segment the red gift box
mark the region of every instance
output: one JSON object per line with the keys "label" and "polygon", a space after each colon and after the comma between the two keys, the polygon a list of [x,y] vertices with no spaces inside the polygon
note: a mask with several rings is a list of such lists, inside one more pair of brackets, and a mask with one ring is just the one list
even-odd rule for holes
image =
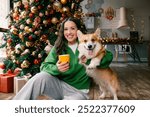
{"label": "red gift box", "polygon": [[11,74],[5,73],[7,74],[0,74],[0,92],[8,93],[12,93],[14,89],[14,85],[13,87],[14,81],[14,76],[15,78],[16,74]]}

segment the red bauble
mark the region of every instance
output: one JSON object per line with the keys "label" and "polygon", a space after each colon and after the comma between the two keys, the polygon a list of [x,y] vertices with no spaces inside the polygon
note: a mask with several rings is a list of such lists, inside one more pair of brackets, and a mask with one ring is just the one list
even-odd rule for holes
{"label": "red bauble", "polygon": [[31,34],[28,38],[30,40],[34,39],[33,38]]}
{"label": "red bauble", "polygon": [[33,18],[34,14],[33,16],[33,13],[30,13],[29,16],[31,18]]}
{"label": "red bauble", "polygon": [[35,59],[34,62],[35,66],[37,63],[38,65],[40,61],[37,59]]}
{"label": "red bauble", "polygon": [[35,0],[35,2],[39,2],[39,0]]}
{"label": "red bauble", "polygon": [[13,72],[10,68],[7,72],[8,74],[12,74]]}
{"label": "red bauble", "polygon": [[1,69],[5,69],[5,67],[6,67],[4,63],[1,63],[0,66]]}
{"label": "red bauble", "polygon": [[12,43],[12,39],[10,37],[7,41],[7,43],[11,44]]}

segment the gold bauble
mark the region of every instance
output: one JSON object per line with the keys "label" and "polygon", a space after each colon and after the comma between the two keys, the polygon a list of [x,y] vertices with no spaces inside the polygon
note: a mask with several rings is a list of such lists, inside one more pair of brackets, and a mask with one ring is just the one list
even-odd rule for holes
{"label": "gold bauble", "polygon": [[22,11],[21,14],[21,18],[26,18],[27,14],[27,12],[26,11]]}
{"label": "gold bauble", "polygon": [[24,38],[23,32],[21,32],[19,33],[19,37],[22,41]]}
{"label": "gold bauble", "polygon": [[27,33],[31,32],[29,30],[29,26],[25,26],[24,31],[25,29],[26,34]]}
{"label": "gold bauble", "polygon": [[43,20],[43,24],[46,25],[48,24],[48,21],[47,20]]}
{"label": "gold bauble", "polygon": [[58,1],[55,1],[53,4],[53,8],[57,10],[58,8],[58,10],[62,8],[62,4]]}
{"label": "gold bauble", "polygon": [[63,7],[62,10],[64,13],[68,13],[70,11],[69,7]]}
{"label": "gold bauble", "polygon": [[55,24],[58,22],[58,19],[55,17],[53,17],[51,21],[54,25]]}
{"label": "gold bauble", "polygon": [[66,4],[67,2],[67,0],[61,0],[62,5],[63,4]]}
{"label": "gold bauble", "polygon": [[21,65],[21,68],[29,68],[30,62],[28,60],[24,60]]}
{"label": "gold bauble", "polygon": [[38,8],[34,6],[32,7],[31,8],[31,12],[35,14],[36,12],[37,14]]}
{"label": "gold bauble", "polygon": [[33,51],[31,55],[34,56],[36,56],[37,52],[35,51]]}
{"label": "gold bauble", "polygon": [[11,28],[10,31],[11,32],[15,35],[19,34],[18,33],[18,29],[16,28]]}
{"label": "gold bauble", "polygon": [[39,31],[35,31],[34,34],[39,36],[41,34],[41,30],[37,30]]}
{"label": "gold bauble", "polygon": [[19,14],[16,12],[13,13],[13,18],[16,18]]}
{"label": "gold bauble", "polygon": [[24,24],[21,24],[20,27],[21,31],[22,30],[25,28]]}
{"label": "gold bauble", "polygon": [[45,34],[44,34],[40,37],[40,41],[42,41],[46,42],[47,39],[48,41],[48,36]]}
{"label": "gold bauble", "polygon": [[31,19],[27,19],[26,22],[27,24],[31,24],[32,22],[32,20]]}
{"label": "gold bauble", "polygon": [[26,41],[26,46],[28,47],[32,47],[33,46],[33,42]]}

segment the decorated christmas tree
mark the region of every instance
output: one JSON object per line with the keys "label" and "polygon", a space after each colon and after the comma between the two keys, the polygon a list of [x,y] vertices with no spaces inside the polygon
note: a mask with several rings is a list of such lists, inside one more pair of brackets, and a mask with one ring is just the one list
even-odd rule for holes
{"label": "decorated christmas tree", "polygon": [[30,73],[32,75],[36,74],[41,69],[39,69],[41,64],[49,52],[57,37],[59,27],[61,22],[67,17],[72,17],[81,18],[82,13],[82,9],[79,3],[83,1],[84,0],[25,0],[14,0],[13,3],[15,4],[13,8],[8,16],[10,19],[9,31],[5,34],[4,39],[6,41],[5,45],[7,58],[4,60],[3,69],[4,67],[4,72],[13,72],[16,70],[20,69],[20,74],[18,75],[22,76]]}

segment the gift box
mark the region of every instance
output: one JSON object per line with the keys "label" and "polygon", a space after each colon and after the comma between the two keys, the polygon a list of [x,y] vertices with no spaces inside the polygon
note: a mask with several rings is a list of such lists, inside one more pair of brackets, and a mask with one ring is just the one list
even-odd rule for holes
{"label": "gift box", "polygon": [[14,81],[14,76],[15,78],[16,74],[11,74],[5,73],[7,74],[0,74],[0,92],[8,93],[12,93],[14,88],[13,89],[14,85],[13,87]]}
{"label": "gift box", "polygon": [[26,78],[22,77],[14,77],[14,93],[18,93],[22,87],[26,84],[27,80]]}

